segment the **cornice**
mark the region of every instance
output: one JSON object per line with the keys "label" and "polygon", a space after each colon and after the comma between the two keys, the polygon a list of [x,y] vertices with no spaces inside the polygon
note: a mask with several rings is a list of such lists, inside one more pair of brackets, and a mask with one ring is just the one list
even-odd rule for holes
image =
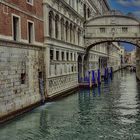
{"label": "cornice", "polygon": [[2,39],[0,39],[0,46],[8,47],[13,48],[11,47],[15,48],[28,49],[38,49],[36,50],[40,49],[38,50],[42,49],[45,49],[44,45],[40,45],[25,43],[14,41],[4,39],[6,40]]}
{"label": "cornice", "polygon": [[63,4],[72,12],[77,15],[80,19],[84,21],[84,17],[83,17],[74,9],[68,4],[63,0],[58,0]]}
{"label": "cornice", "polygon": [[[74,9],[68,4],[63,0],[52,0],[59,4],[61,3],[64,8],[65,5],[65,9],[66,8],[71,12],[77,16],[77,18],[79,18],[84,21],[84,17],[82,16]],[[44,0],[43,3],[43,5],[47,5],[46,4],[50,7],[52,6],[48,4],[47,1]]]}

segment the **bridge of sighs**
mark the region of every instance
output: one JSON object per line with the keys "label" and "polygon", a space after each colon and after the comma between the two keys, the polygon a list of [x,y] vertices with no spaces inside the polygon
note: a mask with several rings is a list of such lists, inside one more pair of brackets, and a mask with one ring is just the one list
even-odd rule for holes
{"label": "bridge of sighs", "polygon": [[123,15],[120,13],[114,12],[110,12],[112,13],[108,13],[102,16],[98,16],[90,19],[85,23],[85,54],[83,58],[83,62],[82,60],[80,60],[82,63],[83,64],[81,69],[80,70],[80,74],[81,72],[83,76],[85,72],[85,71],[89,69],[89,65],[88,63],[89,57],[88,59],[89,53],[89,51],[95,46],[102,43],[111,42],[123,42],[132,44],[136,46],[137,46],[137,55],[137,60],[139,60],[140,55],[139,46],[140,48],[140,21],[134,17],[130,16]]}

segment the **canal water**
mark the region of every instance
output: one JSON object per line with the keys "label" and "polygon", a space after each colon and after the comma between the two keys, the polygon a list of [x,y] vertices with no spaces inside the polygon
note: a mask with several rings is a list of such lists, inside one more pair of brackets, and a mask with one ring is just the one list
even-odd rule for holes
{"label": "canal water", "polygon": [[88,90],[83,90],[79,91],[74,94],[60,100],[53,102],[47,103],[43,106],[39,107],[28,113],[20,117],[5,125],[0,127],[0,140],[140,140],[140,83],[136,82],[135,73],[131,73],[127,71],[122,71],[115,74],[113,80],[109,80],[101,84],[101,86],[90,91]]}

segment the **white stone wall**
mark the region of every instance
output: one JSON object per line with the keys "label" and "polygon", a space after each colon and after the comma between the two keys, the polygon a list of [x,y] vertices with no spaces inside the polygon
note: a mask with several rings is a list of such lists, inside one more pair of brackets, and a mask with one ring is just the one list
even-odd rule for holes
{"label": "white stone wall", "polygon": [[[43,62],[44,58],[43,51],[41,51],[41,49],[25,45],[24,48],[22,45],[18,44],[8,43],[2,43],[2,45],[0,40],[0,90],[0,117],[1,117],[8,114],[13,112],[14,111],[22,109],[38,102],[41,100],[41,96],[39,92],[38,69],[39,70],[43,72],[44,63]],[[21,82],[21,73],[25,73],[26,77],[25,78],[25,82],[23,85]]]}
{"label": "white stone wall", "polygon": [[[83,8],[82,1],[71,1],[67,0],[63,1],[51,0],[44,0],[44,8],[45,30],[45,45],[47,49],[46,49],[45,53],[46,59],[45,57],[46,68],[47,78],[46,76],[47,86],[47,93],[48,97],[52,97],[52,96],[76,87],[78,84],[77,56],[79,52],[84,54],[83,37],[83,18],[82,20],[83,14]],[[51,23],[52,21],[52,26],[50,24],[49,26],[50,12],[54,14],[51,15],[54,17],[58,16],[58,21],[56,26],[56,20],[52,17]],[[54,51],[53,52],[53,58],[51,58],[50,50]],[[52,34],[51,35],[49,31],[50,27],[51,26],[52,30]],[[57,31],[57,27],[58,29],[58,37],[55,36]],[[71,31],[70,26],[72,26],[72,30]],[[62,59],[62,52],[64,53]],[[63,23],[62,25],[62,21],[63,19]]]}

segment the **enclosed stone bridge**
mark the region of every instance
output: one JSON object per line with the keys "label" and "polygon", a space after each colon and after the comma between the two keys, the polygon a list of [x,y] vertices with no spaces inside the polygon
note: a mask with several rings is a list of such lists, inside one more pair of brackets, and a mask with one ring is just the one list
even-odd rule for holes
{"label": "enclosed stone bridge", "polygon": [[115,11],[111,11],[113,12],[105,13],[104,15],[100,15],[96,17],[89,19],[85,24],[85,54],[83,62],[83,67],[80,69],[82,69],[80,73],[81,73],[84,75],[87,70],[89,69],[88,58],[90,49],[95,46],[102,43],[111,42],[123,42],[132,44],[138,47],[137,52],[139,52],[137,57],[137,61],[139,58],[139,64],[140,62],[140,21],[134,17],[124,15]]}
{"label": "enclosed stone bridge", "polygon": [[85,40],[86,52],[87,52],[93,47],[98,44],[108,42],[124,42],[132,44],[137,46],[138,48],[140,45],[140,21],[137,19],[133,17],[129,16],[127,16],[113,12],[114,13],[108,13],[102,16],[98,16],[90,19],[85,23]]}

